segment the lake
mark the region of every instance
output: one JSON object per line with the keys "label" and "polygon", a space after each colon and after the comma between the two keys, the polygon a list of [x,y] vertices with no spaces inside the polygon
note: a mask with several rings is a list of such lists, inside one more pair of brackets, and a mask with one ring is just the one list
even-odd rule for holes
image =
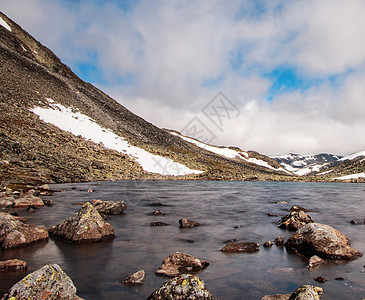
{"label": "lake", "polygon": [[[258,299],[267,294],[290,293],[303,284],[317,285],[324,289],[323,299],[365,299],[365,257],[346,262],[333,261],[313,271],[307,270],[307,260],[301,256],[287,253],[285,248],[274,246],[270,248],[262,247],[263,243],[282,235],[287,239],[292,233],[278,228],[275,223],[281,217],[270,217],[268,212],[283,216],[292,205],[300,205],[310,210],[309,214],[316,222],[331,225],[349,238],[353,248],[365,254],[365,193],[363,184],[327,183],[246,182],[192,181],[119,181],[111,182],[69,184],[51,185],[53,189],[64,190],[49,197],[56,205],[39,209],[34,213],[18,210],[19,215],[27,217],[29,223],[50,226],[59,224],[79,209],[75,203],[94,200],[124,200],[129,206],[123,215],[111,216],[108,222],[114,227],[116,237],[113,241],[79,245],[72,245],[54,239],[20,249],[0,251],[1,260],[16,258],[28,261],[28,273],[48,264],[57,263],[71,278],[77,288],[79,296],[88,300],[97,299],[145,299],[168,279],[154,274],[168,254],[178,251],[187,253],[210,262],[210,266],[197,274],[206,283],[209,290],[219,299]],[[220,251],[225,241],[234,238],[243,241],[252,241],[260,244],[260,251],[252,254],[225,254]],[[25,274],[20,273],[8,273],[0,272],[0,294],[4,293]],[[142,268],[146,271],[145,283],[137,286],[126,286],[120,283],[124,278]],[[181,217],[197,221],[203,226],[180,230],[178,221]],[[150,227],[150,222],[161,221],[170,224],[163,227]],[[322,284],[314,281],[317,276],[325,277],[328,281]],[[150,215],[157,208],[167,214],[160,216]],[[152,202],[159,202],[167,206],[151,207]],[[356,220],[358,225],[349,224],[351,220]],[[343,276],[343,282],[334,279]],[[94,189],[92,193],[86,192],[90,188]]]}

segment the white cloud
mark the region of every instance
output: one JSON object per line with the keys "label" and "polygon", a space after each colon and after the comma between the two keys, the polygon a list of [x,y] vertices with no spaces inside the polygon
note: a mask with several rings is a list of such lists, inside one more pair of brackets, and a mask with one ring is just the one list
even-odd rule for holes
{"label": "white cloud", "polygon": [[[104,1],[102,5],[86,0],[77,1],[13,0],[2,4],[2,10],[58,55],[76,71],[81,63],[95,63],[100,74],[96,75],[107,80],[95,83],[134,112],[159,126],[180,130],[196,115],[211,126],[200,110],[221,90],[241,109],[241,115],[226,122],[223,132],[217,130],[216,144],[237,145],[244,149],[253,149],[268,154],[282,154],[290,151],[303,153],[328,152],[343,154],[365,149],[365,138],[363,134],[365,106],[364,70],[365,62],[365,18],[365,2],[361,0],[286,1],[274,0],[259,1],[261,8],[257,11],[257,2],[252,0],[215,1],[151,1],[143,0],[135,3],[127,13],[113,0]],[[283,65],[290,67],[312,82],[312,88],[284,90],[269,102],[265,99],[272,84],[270,77],[264,75]],[[124,84],[117,78],[126,76],[131,81]]]}

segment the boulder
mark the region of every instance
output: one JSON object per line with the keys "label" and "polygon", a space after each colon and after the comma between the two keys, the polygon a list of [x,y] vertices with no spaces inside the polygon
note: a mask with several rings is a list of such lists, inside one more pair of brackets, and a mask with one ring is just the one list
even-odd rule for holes
{"label": "boulder", "polygon": [[310,223],[305,225],[292,235],[285,244],[288,251],[297,251],[304,256],[309,257],[316,255],[323,259],[354,259],[362,256],[362,253],[354,249],[350,246],[350,242],[348,238],[332,227],[328,225],[316,223]]}
{"label": "boulder", "polygon": [[265,296],[260,299],[262,300],[288,300],[291,295],[292,294],[276,294],[272,295],[265,295]]}
{"label": "boulder", "polygon": [[6,249],[11,248],[22,247],[30,244],[36,242],[47,239],[49,238],[48,232],[45,226],[41,226],[30,224],[25,224],[22,219],[11,215],[7,213],[0,212],[0,248]]}
{"label": "boulder", "polygon": [[294,211],[296,212],[301,211],[306,212],[310,211],[300,206],[293,206],[287,211],[291,212],[295,212]]}
{"label": "boulder", "polygon": [[297,211],[294,211],[290,212],[290,214],[283,216],[280,221],[278,227],[284,229],[292,230],[294,231],[300,228],[304,225],[309,223],[313,223],[314,221],[311,217],[301,210]]}
{"label": "boulder", "polygon": [[10,259],[12,260],[0,261],[0,271],[19,271],[26,270],[27,268],[27,264],[25,261],[16,259]]}
{"label": "boulder", "polygon": [[30,206],[39,207],[43,207],[44,205],[44,203],[41,198],[37,197],[32,194],[26,194],[14,200],[14,203],[13,208],[26,208]]}
{"label": "boulder", "polygon": [[8,196],[4,197],[1,197],[0,200],[0,208],[12,208],[14,206],[15,200],[13,196]]}
{"label": "boulder", "polygon": [[140,284],[143,283],[144,280],[146,275],[144,270],[140,270],[138,271],[124,279],[122,282],[123,284],[128,285]]}
{"label": "boulder", "polygon": [[3,300],[18,300],[22,299],[37,300],[41,299],[54,300],[58,299],[67,300],[75,300],[80,298],[76,296],[76,288],[70,278],[66,274],[56,263],[52,265],[47,265],[36,271],[28,275],[13,286],[5,296]]}
{"label": "boulder", "polygon": [[260,246],[259,245],[258,243],[252,242],[229,242],[231,243],[227,243],[221,250],[222,252],[229,253],[251,253],[259,251]]}
{"label": "boulder", "polygon": [[272,247],[273,243],[270,241],[266,241],[263,245],[263,247],[268,248]]}
{"label": "boulder", "polygon": [[165,283],[158,289],[151,294],[146,300],[166,300],[170,299],[179,300],[191,299],[198,300],[214,300],[216,299],[210,292],[206,287],[205,283],[200,279],[196,276],[188,274],[184,274],[176,277]]}
{"label": "boulder", "polygon": [[294,293],[290,295],[289,300],[318,300],[321,298],[323,291],[323,289],[319,287],[308,285],[304,285],[300,287],[299,287]]}
{"label": "boulder", "polygon": [[183,253],[178,252],[171,254],[165,259],[160,267],[156,272],[156,274],[159,274],[172,277],[176,276],[182,273],[196,272],[204,269],[210,265],[210,263],[206,261],[196,258],[191,255]]}
{"label": "boulder", "polygon": [[284,236],[277,236],[279,237],[275,238],[274,242],[276,246],[283,246],[284,244]]}
{"label": "boulder", "polygon": [[49,233],[54,236],[62,238],[73,243],[89,242],[93,242],[98,241],[105,239],[114,238],[114,229],[110,224],[105,222],[99,213],[91,204],[87,202],[87,203],[82,206],[79,211],[66,220],[62,223],[49,229]]}
{"label": "boulder", "polygon": [[102,214],[111,215],[122,214],[127,208],[127,204],[123,201],[106,201],[98,200],[94,200],[93,199],[92,204],[96,209],[99,213],[104,213]]}
{"label": "boulder", "polygon": [[195,221],[189,220],[183,218],[179,220],[180,227],[183,228],[188,228],[200,226],[201,224]]}

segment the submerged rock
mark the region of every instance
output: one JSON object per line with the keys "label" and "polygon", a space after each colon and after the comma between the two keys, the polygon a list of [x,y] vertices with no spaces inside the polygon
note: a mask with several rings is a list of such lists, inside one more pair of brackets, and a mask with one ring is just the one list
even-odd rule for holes
{"label": "submerged rock", "polygon": [[231,242],[227,244],[221,249],[222,252],[229,253],[251,253],[259,251],[260,246],[259,245],[258,243],[252,242]]}
{"label": "submerged rock", "polygon": [[122,282],[123,284],[128,285],[140,284],[143,283],[144,280],[146,275],[144,270],[140,270],[138,271],[124,279]]}
{"label": "submerged rock", "polygon": [[105,239],[114,238],[114,229],[110,224],[105,222],[99,213],[91,204],[87,202],[87,203],[82,206],[79,211],[66,220],[62,223],[49,229],[49,233],[54,236],[63,238],[69,241],[74,243],[89,242],[99,241]]}
{"label": "submerged rock", "polygon": [[323,289],[319,287],[308,285],[304,285],[300,287],[299,287],[294,293],[290,295],[289,300],[318,300],[321,298],[323,291]]}
{"label": "submerged rock", "polygon": [[197,272],[207,267],[211,264],[206,261],[198,259],[188,254],[178,252],[171,254],[165,259],[160,267],[156,272],[156,274],[159,274],[172,277],[176,276],[182,273]]}
{"label": "submerged rock", "polygon": [[12,260],[0,261],[0,271],[19,271],[26,270],[27,268],[27,264],[25,261],[16,259],[10,259]]}
{"label": "submerged rock", "polygon": [[47,239],[49,238],[48,232],[45,226],[41,226],[30,224],[25,224],[22,219],[11,215],[7,213],[0,212],[0,247],[5,249],[18,247],[22,247],[30,244],[36,242]]}
{"label": "submerged rock", "polygon": [[313,223],[314,221],[311,217],[301,210],[297,211],[293,211],[289,214],[282,217],[279,223],[278,227],[281,228],[295,231],[296,230],[309,223]]}
{"label": "submerged rock", "polygon": [[341,233],[332,227],[328,225],[316,223],[311,223],[302,227],[289,238],[285,245],[288,251],[297,251],[304,256],[309,257],[316,255],[323,259],[354,259],[362,256],[363,254],[351,247],[349,239]]}
{"label": "submerged rock", "polygon": [[188,228],[200,226],[201,224],[195,221],[189,220],[183,218],[179,220],[180,227],[183,228]]}
{"label": "submerged rock", "polygon": [[60,299],[65,300],[72,300],[81,299],[76,294],[76,288],[70,278],[66,274],[56,263],[52,265],[47,265],[36,271],[28,275],[13,286],[5,296],[3,300],[20,300],[22,299],[37,300],[41,299],[54,300]]}
{"label": "submerged rock", "polygon": [[127,208],[127,204],[123,201],[104,201],[97,199],[99,200],[92,200],[92,204],[96,209],[98,212],[103,214],[110,215],[122,214]]}
{"label": "submerged rock", "polygon": [[151,294],[146,300],[183,300],[187,299],[196,300],[217,300],[210,292],[206,287],[205,283],[200,279],[196,276],[188,274],[184,274],[176,277],[165,283],[158,289]]}
{"label": "submerged rock", "polygon": [[158,222],[160,221],[156,222],[152,222],[151,221],[150,226],[154,227],[157,226],[168,226],[169,224],[162,222]]}

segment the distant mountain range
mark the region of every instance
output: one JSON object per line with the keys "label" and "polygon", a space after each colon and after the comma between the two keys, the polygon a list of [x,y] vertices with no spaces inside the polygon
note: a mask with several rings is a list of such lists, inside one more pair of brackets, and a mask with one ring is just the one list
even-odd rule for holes
{"label": "distant mountain range", "polygon": [[[139,117],[92,85],[80,79],[50,50],[37,41],[18,25],[0,12],[0,173],[1,187],[17,184],[39,184],[45,182],[72,182],[119,179],[183,179],[206,180],[249,180],[312,181],[331,180],[332,176],[341,176],[364,172],[364,160],[359,157],[346,160],[336,155],[324,154],[308,156],[290,154],[286,156],[272,158],[254,151],[245,151],[235,147],[223,147],[210,145],[183,135],[178,132],[159,128]],[[313,175],[313,171],[321,171],[323,175]]]}

